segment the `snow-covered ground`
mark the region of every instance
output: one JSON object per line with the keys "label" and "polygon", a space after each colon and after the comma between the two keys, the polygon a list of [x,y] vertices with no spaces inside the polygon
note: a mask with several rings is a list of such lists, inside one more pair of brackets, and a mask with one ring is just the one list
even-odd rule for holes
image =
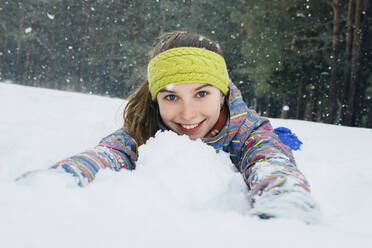
{"label": "snow-covered ground", "polygon": [[247,210],[246,189],[240,174],[234,171],[226,154],[215,154],[214,150],[198,141],[191,141],[186,137],[181,137],[168,132],[159,135],[139,149],[140,157],[135,172],[123,170],[117,173],[107,170],[98,174],[95,182],[84,188],[80,188],[70,183],[69,178],[51,174],[23,183],[15,183],[14,179],[26,171],[46,168],[58,161],[95,145],[102,138],[122,125],[122,110],[125,104],[123,100],[0,83],[0,247],[92,247],[298,247],[370,247],[372,240],[372,164],[370,156],[372,152],[372,129],[345,127],[293,120],[272,119],[273,127],[284,126],[292,129],[303,142],[302,150],[294,153],[300,169],[306,175],[312,187],[313,196],[320,206],[323,218],[318,224],[307,225],[300,220],[278,219],[263,220],[250,216]]}

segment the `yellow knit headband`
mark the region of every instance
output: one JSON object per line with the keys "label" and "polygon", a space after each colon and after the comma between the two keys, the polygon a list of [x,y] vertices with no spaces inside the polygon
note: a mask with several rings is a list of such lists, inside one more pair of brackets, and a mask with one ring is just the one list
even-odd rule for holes
{"label": "yellow knit headband", "polygon": [[153,100],[155,100],[158,92],[170,84],[193,83],[206,83],[214,86],[219,89],[226,95],[228,91],[228,85],[229,81],[226,64],[224,59],[221,55],[203,48],[187,47],[180,47],[167,50],[159,54],[150,61],[148,67],[148,79],[150,91]]}

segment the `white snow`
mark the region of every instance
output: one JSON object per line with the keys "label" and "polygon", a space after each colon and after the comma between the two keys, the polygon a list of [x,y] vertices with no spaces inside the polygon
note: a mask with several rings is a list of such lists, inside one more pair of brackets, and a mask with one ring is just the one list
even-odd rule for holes
{"label": "white snow", "polygon": [[81,189],[73,184],[69,175],[56,173],[42,174],[33,180],[15,184],[14,179],[26,171],[47,168],[62,159],[92,147],[101,139],[122,125],[122,110],[126,101],[117,99],[0,83],[0,243],[2,247],[93,247],[261,247],[369,247],[372,241],[372,195],[370,191],[372,183],[372,169],[370,155],[372,144],[372,129],[343,127],[303,121],[272,119],[273,126],[285,126],[293,130],[303,142],[302,150],[295,153],[299,168],[307,177],[312,187],[312,195],[320,206],[323,216],[319,224],[307,225],[299,220],[281,219],[261,220],[249,215],[247,204],[247,191],[240,175],[233,167],[225,153],[216,154],[212,148],[199,141],[192,141],[184,136],[178,136],[171,132],[161,133],[139,148],[139,157],[136,170],[115,172],[106,169],[98,174],[95,182]]}
{"label": "white snow", "polygon": [[25,33],[29,33],[32,32],[32,28],[31,27],[28,27],[25,29]]}
{"label": "white snow", "polygon": [[288,105],[284,105],[282,108],[283,111],[289,111],[289,106]]}
{"label": "white snow", "polygon": [[52,20],[55,18],[55,15],[54,15],[47,13],[47,17]]}
{"label": "white snow", "polygon": [[171,91],[174,87],[176,85],[172,84],[168,84],[167,86],[166,84],[166,89],[169,91]]}

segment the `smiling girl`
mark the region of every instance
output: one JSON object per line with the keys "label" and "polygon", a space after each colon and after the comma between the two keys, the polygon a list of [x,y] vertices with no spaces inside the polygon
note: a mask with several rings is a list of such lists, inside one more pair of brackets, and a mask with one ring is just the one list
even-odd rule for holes
{"label": "smiling girl", "polygon": [[138,146],[143,144],[159,130],[171,130],[180,135],[187,135],[193,140],[200,139],[218,151],[222,150],[230,154],[231,161],[241,173],[249,191],[249,199],[252,212],[264,219],[279,215],[283,209],[296,209],[302,212],[311,212],[317,206],[312,199],[307,181],[297,167],[290,148],[283,144],[274,132],[268,119],[258,116],[254,111],[247,108],[238,89],[229,79],[226,64],[218,45],[200,35],[177,31],[163,35],[151,53],[148,68],[147,78],[131,97],[124,111],[124,127],[106,137],[94,148],[61,161],[52,167],[70,173],[76,178],[79,185],[83,186],[94,180],[96,174],[100,169],[109,168],[117,171],[123,168],[133,170],[136,166]]}
{"label": "smiling girl", "polygon": [[209,84],[193,83],[186,83],[173,86],[169,89],[161,89],[157,95],[157,102],[159,106],[161,120],[167,128],[181,135],[184,134],[189,136],[193,140],[206,137],[215,125],[217,121],[224,102],[224,96],[219,89]]}

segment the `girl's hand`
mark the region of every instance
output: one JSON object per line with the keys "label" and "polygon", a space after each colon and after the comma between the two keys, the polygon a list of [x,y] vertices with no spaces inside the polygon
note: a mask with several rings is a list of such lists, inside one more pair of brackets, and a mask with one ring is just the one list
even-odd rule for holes
{"label": "girl's hand", "polygon": [[26,172],[19,177],[15,179],[16,183],[29,185],[32,184],[32,185],[41,184],[60,185],[70,187],[75,187],[80,184],[79,180],[78,178],[73,176],[69,173],[67,173],[61,169],[58,169],[50,168],[48,169],[43,169]]}
{"label": "girl's hand", "polygon": [[319,208],[309,192],[299,184],[288,182],[282,178],[273,179],[274,182],[266,185],[266,189],[256,190],[256,194],[251,196],[251,208],[250,213],[255,216],[257,216],[262,219],[279,218],[294,219],[301,220],[308,224],[312,224],[320,221],[321,215]]}

